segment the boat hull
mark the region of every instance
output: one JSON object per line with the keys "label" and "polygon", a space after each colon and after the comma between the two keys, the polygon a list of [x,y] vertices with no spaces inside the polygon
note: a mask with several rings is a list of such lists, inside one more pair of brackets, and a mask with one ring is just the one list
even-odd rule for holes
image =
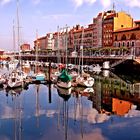
{"label": "boat hull", "polygon": [[39,81],[45,81],[45,75],[43,74],[39,74],[37,75],[36,76],[36,80]]}
{"label": "boat hull", "polygon": [[90,77],[85,80],[83,77],[77,77],[76,80],[76,82],[78,86],[87,87],[92,87],[94,84],[94,78]]}
{"label": "boat hull", "polygon": [[9,81],[7,84],[7,88],[13,88],[22,87],[23,83],[22,81],[18,81],[14,82]]}
{"label": "boat hull", "polygon": [[67,89],[71,88],[72,84],[71,85],[71,81],[67,82],[59,81],[57,81],[57,86],[61,88]]}

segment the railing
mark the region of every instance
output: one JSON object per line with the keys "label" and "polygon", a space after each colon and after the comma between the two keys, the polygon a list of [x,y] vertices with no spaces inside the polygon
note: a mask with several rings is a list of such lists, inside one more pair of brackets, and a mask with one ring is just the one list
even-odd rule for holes
{"label": "railing", "polygon": [[[106,59],[111,60],[109,59],[117,60],[121,60],[118,62],[116,62],[116,64],[113,65],[115,65],[118,63],[121,63],[122,60],[123,63],[124,59],[127,60],[125,59],[129,60],[133,59],[132,60],[134,59],[135,61],[135,57],[133,55],[129,55],[123,56],[125,55],[121,56],[123,55],[117,55],[113,56],[109,55],[102,55],[94,56],[88,55],[84,55],[83,58],[88,58],[86,59],[90,58],[93,59],[91,58],[95,59],[93,58],[100,59]],[[45,55],[47,54],[39,54],[38,57],[41,58],[39,57],[44,58],[45,58],[49,57],[47,58],[52,57],[53,58],[54,57],[58,57],[58,55],[49,54]],[[33,54],[21,54],[21,57],[35,57],[35,55]],[[72,58],[78,58],[81,56],[76,56],[74,57],[70,55],[67,57]],[[66,57],[64,55],[61,56]],[[15,56],[18,57],[18,55]]]}
{"label": "railing", "polygon": [[112,63],[110,67],[112,68],[118,65],[127,60],[128,59],[122,59],[118,61],[113,63],[113,65]]}

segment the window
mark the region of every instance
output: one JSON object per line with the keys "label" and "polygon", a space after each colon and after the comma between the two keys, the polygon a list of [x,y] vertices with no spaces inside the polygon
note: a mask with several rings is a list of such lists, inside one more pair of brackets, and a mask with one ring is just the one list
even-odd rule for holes
{"label": "window", "polygon": [[120,46],[120,41],[119,43],[119,48]]}
{"label": "window", "polygon": [[132,46],[134,46],[134,42],[132,42]]}
{"label": "window", "polygon": [[132,40],[136,40],[136,35],[133,33],[132,32],[130,39]]}
{"label": "window", "polygon": [[115,41],[117,41],[117,35],[115,35]]}
{"label": "window", "polygon": [[127,42],[127,47],[129,47],[129,42]]}
{"label": "window", "polygon": [[123,42],[122,46],[124,47],[125,46],[125,42]]}
{"label": "window", "polygon": [[123,34],[122,38],[120,39],[122,40],[126,40],[126,35]]}

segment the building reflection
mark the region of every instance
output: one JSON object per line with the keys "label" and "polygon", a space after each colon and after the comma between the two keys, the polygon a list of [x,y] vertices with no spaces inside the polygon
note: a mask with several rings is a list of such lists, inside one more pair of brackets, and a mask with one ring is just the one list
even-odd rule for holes
{"label": "building reflection", "polygon": [[116,98],[112,98],[112,112],[115,114],[122,116],[129,112],[129,110],[130,110],[132,105],[134,105],[132,103],[128,101],[122,100]]}
{"label": "building reflection", "polygon": [[108,76],[105,76],[103,72],[101,75],[94,75],[96,81],[94,85],[95,92],[94,93],[90,98],[90,99],[92,102],[92,107],[97,109],[100,113],[106,112],[106,114],[112,114],[121,115],[121,116],[126,114],[130,110],[132,105],[136,105],[138,107],[135,109],[140,110],[140,84],[138,83],[131,83],[127,81],[125,81],[117,76],[111,73],[108,74]]}

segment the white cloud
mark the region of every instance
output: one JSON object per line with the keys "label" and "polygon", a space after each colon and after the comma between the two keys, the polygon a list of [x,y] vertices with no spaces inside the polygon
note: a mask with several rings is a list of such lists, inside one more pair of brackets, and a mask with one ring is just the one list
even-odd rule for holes
{"label": "white cloud", "polygon": [[108,8],[111,4],[111,0],[101,0],[101,4],[102,4],[104,8]]}
{"label": "white cloud", "polygon": [[140,0],[126,0],[124,1],[128,6],[133,7],[140,7]]}
{"label": "white cloud", "polygon": [[7,4],[11,2],[11,0],[0,0],[0,4],[3,5]]}
{"label": "white cloud", "polygon": [[87,119],[89,123],[93,123],[93,124],[97,123],[101,123],[108,120],[110,117],[111,116],[107,116],[104,112],[104,114],[99,114],[99,113],[95,108],[91,108],[88,113]]}
{"label": "white cloud", "polygon": [[97,1],[95,0],[72,0],[76,7],[80,7],[81,6],[85,3],[92,5],[93,4]]}

